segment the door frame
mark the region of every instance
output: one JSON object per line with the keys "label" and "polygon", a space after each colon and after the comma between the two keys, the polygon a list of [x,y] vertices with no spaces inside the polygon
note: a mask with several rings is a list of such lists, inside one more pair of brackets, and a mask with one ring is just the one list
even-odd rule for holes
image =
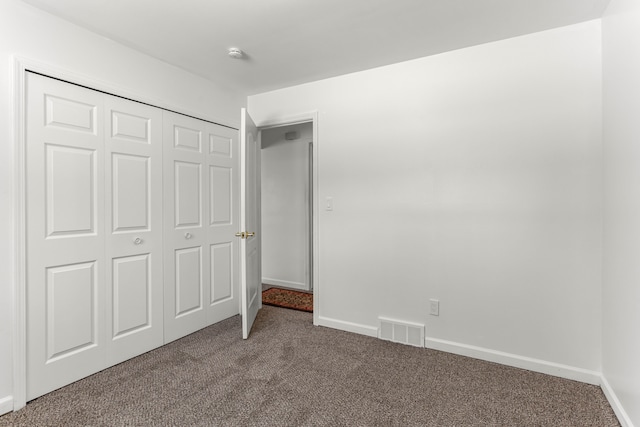
{"label": "door frame", "polygon": [[12,58],[12,102],[13,106],[11,123],[14,154],[14,167],[13,176],[14,182],[12,200],[13,222],[13,297],[12,354],[12,402],[2,402],[13,406],[13,412],[26,406],[27,386],[26,360],[27,356],[26,341],[26,318],[27,312],[26,289],[27,282],[26,267],[27,260],[26,251],[26,99],[26,72],[32,72],[95,90],[181,114],[194,118],[215,123],[235,129],[239,129],[239,123],[231,122],[215,117],[203,118],[201,114],[172,106],[159,99],[155,99],[121,87],[111,82],[101,80],[50,64],[14,54]]}
{"label": "door frame", "polygon": [[319,177],[318,164],[319,139],[318,136],[318,110],[313,111],[292,115],[287,115],[277,116],[268,120],[256,121],[256,125],[259,131],[279,127],[304,123],[312,123],[312,173],[310,186],[311,190],[310,200],[311,204],[312,222],[310,237],[311,237],[311,284],[313,292],[313,324],[319,326],[321,289],[319,277],[319,204],[316,198],[319,193],[318,188]]}

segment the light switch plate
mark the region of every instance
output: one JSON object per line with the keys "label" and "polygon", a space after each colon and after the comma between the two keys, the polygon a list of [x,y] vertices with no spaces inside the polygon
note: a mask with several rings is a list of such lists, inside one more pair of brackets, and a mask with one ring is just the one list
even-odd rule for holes
{"label": "light switch plate", "polygon": [[439,316],[439,300],[434,299],[430,299],[430,315],[437,316]]}
{"label": "light switch plate", "polygon": [[332,211],[333,209],[333,198],[331,197],[326,197],[325,210],[328,211]]}

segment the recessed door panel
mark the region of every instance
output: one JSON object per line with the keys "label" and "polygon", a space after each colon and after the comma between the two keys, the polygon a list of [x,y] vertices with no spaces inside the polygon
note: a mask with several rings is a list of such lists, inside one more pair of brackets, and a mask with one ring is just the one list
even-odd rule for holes
{"label": "recessed door panel", "polygon": [[248,279],[248,297],[249,305],[261,305],[261,303],[256,300],[259,294],[259,288],[261,284],[261,280],[257,275],[258,270],[260,261],[258,257],[258,251],[257,247],[253,247],[247,255]]}
{"label": "recessed door panel", "polygon": [[45,95],[46,121],[46,125],[50,127],[58,127],[67,130],[71,130],[84,132],[97,133],[96,122],[97,106],[72,99],[68,99],[52,95]]}
{"label": "recessed door panel", "polygon": [[46,184],[46,212],[47,236],[52,237],[95,233],[96,193],[96,159],[94,150],[50,144],[45,144],[46,172],[45,176]]}
{"label": "recessed door panel", "polygon": [[210,134],[209,137],[210,154],[222,156],[228,158],[232,158],[232,139],[228,137],[215,134]]}
{"label": "recessed door panel", "polygon": [[183,127],[175,125],[174,128],[174,146],[179,149],[200,152],[201,150],[201,141],[202,133],[200,130]]}
{"label": "recessed door panel", "polygon": [[113,289],[113,337],[117,338],[134,333],[139,330],[150,327],[151,289],[150,264],[149,254],[113,259],[113,281],[112,285]]}
{"label": "recessed door panel", "polygon": [[211,259],[210,265],[211,271],[211,296],[210,303],[212,304],[233,297],[233,260],[232,256],[233,252],[233,242],[226,242],[212,245],[210,249]]}
{"label": "recessed door panel", "polygon": [[176,317],[181,316],[202,308],[202,282],[201,259],[201,247],[195,247],[175,251],[176,289],[176,300],[175,313]]}
{"label": "recessed door panel", "polygon": [[232,199],[232,168],[228,167],[214,166],[210,166],[210,220],[210,225],[227,225],[231,224],[233,200]]}
{"label": "recessed door panel", "polygon": [[196,163],[176,161],[174,165],[175,175],[175,225],[177,228],[184,227],[200,226],[201,192],[201,188],[200,184],[201,176],[201,165]]}
{"label": "recessed door panel", "polygon": [[150,171],[149,164],[150,160],[148,157],[114,153],[112,157],[112,215],[114,232],[124,231],[145,230],[149,228],[150,213],[149,208],[151,198],[149,176]]}
{"label": "recessed door panel", "polygon": [[150,134],[151,119],[134,115],[119,111],[111,111],[111,137],[115,139],[135,142],[149,144],[151,135]]}
{"label": "recessed door panel", "polygon": [[98,345],[96,339],[96,286],[97,282],[95,261],[85,263],[47,268],[46,281],[46,311],[47,363]]}

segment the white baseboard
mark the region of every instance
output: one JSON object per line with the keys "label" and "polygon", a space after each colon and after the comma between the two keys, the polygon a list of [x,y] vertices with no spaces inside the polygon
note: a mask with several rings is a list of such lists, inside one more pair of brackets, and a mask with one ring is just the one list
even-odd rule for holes
{"label": "white baseboard", "polygon": [[329,318],[322,316],[318,316],[318,326],[323,326],[328,327],[334,329],[350,332],[377,338],[378,330],[376,327],[374,327],[343,321]]}
{"label": "white baseboard", "polygon": [[310,289],[305,283],[286,281],[268,278],[262,278],[262,283],[266,285],[295,289],[307,291]]}
{"label": "white baseboard", "polygon": [[601,388],[610,405],[614,411],[622,427],[634,427],[632,422],[615,393],[608,382],[604,374],[601,377]]}
{"label": "white baseboard", "polygon": [[546,374],[595,385],[601,385],[601,374],[598,372],[570,366],[498,351],[434,338],[425,337],[425,347],[469,357]]}
{"label": "white baseboard", "polygon": [[13,411],[13,397],[11,396],[7,396],[5,397],[0,399],[0,415],[6,414],[7,413]]}

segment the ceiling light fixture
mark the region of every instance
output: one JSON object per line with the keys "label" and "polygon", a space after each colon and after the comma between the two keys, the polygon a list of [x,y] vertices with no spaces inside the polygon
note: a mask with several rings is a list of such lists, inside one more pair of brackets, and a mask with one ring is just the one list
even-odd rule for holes
{"label": "ceiling light fixture", "polygon": [[243,57],[243,51],[238,48],[233,47],[228,49],[228,56],[234,59],[239,59]]}

